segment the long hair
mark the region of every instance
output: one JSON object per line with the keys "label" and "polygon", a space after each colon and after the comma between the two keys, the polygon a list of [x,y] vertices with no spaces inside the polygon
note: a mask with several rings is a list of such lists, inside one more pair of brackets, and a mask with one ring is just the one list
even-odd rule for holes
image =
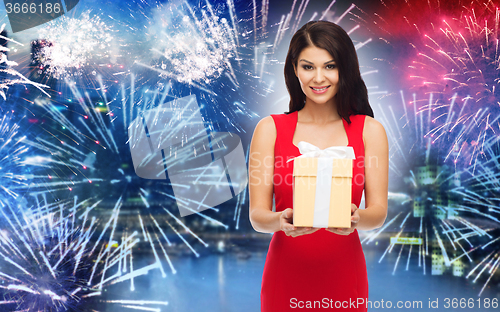
{"label": "long hair", "polygon": [[284,70],[285,81],[290,98],[289,109],[288,114],[304,108],[306,97],[302,90],[294,69],[297,66],[298,58],[303,49],[312,46],[326,50],[333,58],[338,68],[339,78],[339,82],[338,91],[336,95],[337,110],[339,115],[349,123],[350,123],[349,115],[361,114],[373,117],[373,111],[368,100],[368,94],[366,86],[361,77],[357,55],[353,42],[345,31],[339,26],[331,22],[323,21],[311,21],[300,28],[294,35],[291,40],[285,63]]}

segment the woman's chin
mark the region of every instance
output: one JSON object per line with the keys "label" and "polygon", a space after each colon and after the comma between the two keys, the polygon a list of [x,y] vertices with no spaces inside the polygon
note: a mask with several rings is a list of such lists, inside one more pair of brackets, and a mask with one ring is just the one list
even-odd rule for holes
{"label": "woman's chin", "polygon": [[332,104],[332,100],[331,98],[329,99],[311,99],[311,103],[315,105],[325,106],[326,105],[330,105]]}

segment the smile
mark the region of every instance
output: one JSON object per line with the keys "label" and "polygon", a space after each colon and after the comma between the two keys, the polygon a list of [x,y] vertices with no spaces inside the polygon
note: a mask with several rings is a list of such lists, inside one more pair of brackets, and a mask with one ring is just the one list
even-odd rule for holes
{"label": "smile", "polygon": [[326,90],[331,86],[326,86],[324,87],[310,87],[314,93],[319,94],[326,92]]}

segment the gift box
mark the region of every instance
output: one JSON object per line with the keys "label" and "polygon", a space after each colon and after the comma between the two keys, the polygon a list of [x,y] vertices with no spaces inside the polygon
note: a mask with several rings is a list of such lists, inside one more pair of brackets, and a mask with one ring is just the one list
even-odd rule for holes
{"label": "gift box", "polygon": [[352,196],[351,192],[352,170],[352,161],[355,157],[352,147],[332,147],[322,150],[306,142],[300,142],[299,145],[302,155],[293,159],[294,163],[293,174],[293,225],[299,227],[316,227],[325,228],[329,227],[346,228],[351,227],[351,208]]}

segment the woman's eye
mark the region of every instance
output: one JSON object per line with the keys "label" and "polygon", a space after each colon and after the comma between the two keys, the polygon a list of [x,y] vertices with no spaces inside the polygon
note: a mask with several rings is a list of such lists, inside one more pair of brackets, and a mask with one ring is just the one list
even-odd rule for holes
{"label": "woman's eye", "polygon": [[336,67],[336,65],[334,64],[329,64],[328,66],[327,64],[327,69],[335,69]]}
{"label": "woman's eye", "polygon": [[308,70],[312,69],[312,66],[308,65],[303,65],[303,67],[302,65],[303,69]]}

